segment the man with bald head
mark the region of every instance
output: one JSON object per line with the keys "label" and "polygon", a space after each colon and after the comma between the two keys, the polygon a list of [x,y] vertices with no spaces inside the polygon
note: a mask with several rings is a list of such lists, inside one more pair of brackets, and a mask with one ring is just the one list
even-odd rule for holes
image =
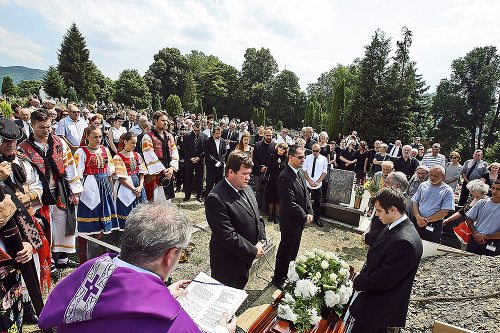
{"label": "man with bald head", "polygon": [[422,183],[418,188],[416,193],[412,198],[414,214],[416,221],[414,221],[415,227],[422,239],[437,243],[440,243],[443,229],[443,220],[450,210],[455,210],[454,193],[450,186],[444,183],[445,171],[441,165],[435,165],[430,168],[429,175],[429,180]]}
{"label": "man with bald head", "polygon": [[410,145],[405,145],[402,149],[402,155],[394,159],[394,170],[403,172],[406,176],[409,180],[415,172],[419,164],[418,160],[415,158],[410,156],[411,150],[412,149]]}

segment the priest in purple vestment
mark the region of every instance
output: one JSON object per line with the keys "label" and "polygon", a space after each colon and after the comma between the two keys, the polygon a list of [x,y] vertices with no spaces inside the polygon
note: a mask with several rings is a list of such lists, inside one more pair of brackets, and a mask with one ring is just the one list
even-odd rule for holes
{"label": "priest in purple vestment", "polygon": [[[43,329],[57,327],[58,333],[73,332],[121,332],[200,332],[199,328],[183,309],[175,298],[188,292],[180,286],[190,281],[182,280],[166,287],[164,283],[177,266],[182,250],[188,243],[192,230],[191,222],[180,209],[166,202],[153,202],[137,206],[128,217],[125,229],[121,238],[121,252],[119,256],[115,254],[107,254],[87,262],[59,283],[50,295],[39,319],[39,327]],[[236,319],[228,320],[225,314],[214,331],[218,333],[234,332],[236,327]]]}

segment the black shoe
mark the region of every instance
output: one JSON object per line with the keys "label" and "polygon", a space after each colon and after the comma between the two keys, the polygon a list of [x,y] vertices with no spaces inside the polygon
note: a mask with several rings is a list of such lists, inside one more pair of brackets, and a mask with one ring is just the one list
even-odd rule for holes
{"label": "black shoe", "polygon": [[271,284],[275,286],[277,288],[281,290],[282,290],[286,287],[286,283],[284,282],[279,282],[273,278],[271,282]]}
{"label": "black shoe", "polygon": [[183,201],[189,201],[190,199],[190,197],[187,197],[183,198]]}
{"label": "black shoe", "polygon": [[60,272],[58,268],[53,264],[54,265],[51,265],[50,275],[51,279],[55,281],[59,280],[60,276]]}
{"label": "black shoe", "polygon": [[32,305],[31,307],[31,302],[23,302],[23,322],[25,323],[38,324],[38,317],[34,311]]}
{"label": "black shoe", "polygon": [[69,259],[64,263],[58,263],[57,262],[56,267],[60,269],[63,268],[75,268],[79,267],[79,263],[76,262],[70,259]]}
{"label": "black shoe", "polygon": [[197,201],[202,202],[203,202],[203,200],[200,196],[199,198],[198,196]]}
{"label": "black shoe", "polygon": [[317,226],[322,227],[323,227],[323,225],[321,221],[319,220],[318,220],[314,222]]}

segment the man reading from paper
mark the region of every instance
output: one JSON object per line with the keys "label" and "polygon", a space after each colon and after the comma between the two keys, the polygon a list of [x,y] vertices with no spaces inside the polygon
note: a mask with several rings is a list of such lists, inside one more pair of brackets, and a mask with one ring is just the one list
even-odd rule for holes
{"label": "man reading from paper", "polygon": [[[44,329],[57,326],[58,333],[97,332],[202,332],[183,309],[175,298],[188,292],[180,286],[190,282],[182,279],[166,288],[165,282],[177,266],[182,250],[188,243],[192,230],[191,222],[180,209],[164,201],[142,204],[133,209],[128,217],[125,229],[121,238],[121,252],[119,256],[115,254],[107,254],[87,262],[59,283],[50,295],[40,317],[39,328]],[[223,315],[214,332],[235,332],[236,319],[228,321],[227,315]]]}

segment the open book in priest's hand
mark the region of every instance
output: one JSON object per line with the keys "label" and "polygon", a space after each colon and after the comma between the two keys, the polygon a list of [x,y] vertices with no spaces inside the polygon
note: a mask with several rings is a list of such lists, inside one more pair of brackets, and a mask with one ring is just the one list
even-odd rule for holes
{"label": "open book in priest's hand", "polygon": [[213,332],[220,320],[224,312],[228,312],[228,319],[232,318],[235,313],[247,297],[248,295],[244,290],[238,289],[223,285],[203,272],[200,272],[187,287],[188,292],[187,294],[177,298],[181,306],[200,328],[202,330],[208,333]]}

